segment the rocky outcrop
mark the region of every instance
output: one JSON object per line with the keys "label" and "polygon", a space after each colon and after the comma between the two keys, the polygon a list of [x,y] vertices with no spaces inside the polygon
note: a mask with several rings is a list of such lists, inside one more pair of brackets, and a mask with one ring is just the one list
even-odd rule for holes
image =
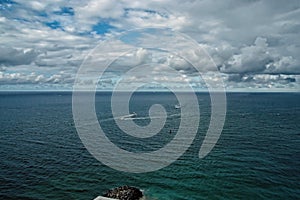
{"label": "rocky outcrop", "polygon": [[122,187],[115,188],[108,191],[103,195],[105,197],[117,199],[122,200],[138,200],[142,198],[143,197],[143,193],[137,188],[129,186],[120,186]]}

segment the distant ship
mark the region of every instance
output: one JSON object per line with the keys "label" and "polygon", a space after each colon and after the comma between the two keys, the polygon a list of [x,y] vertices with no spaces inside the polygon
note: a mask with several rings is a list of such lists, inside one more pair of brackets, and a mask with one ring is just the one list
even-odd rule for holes
{"label": "distant ship", "polygon": [[132,114],[126,115],[121,117],[122,120],[129,119],[137,117],[137,115],[134,111]]}
{"label": "distant ship", "polygon": [[180,109],[182,107],[178,104],[176,104],[175,107],[175,109]]}

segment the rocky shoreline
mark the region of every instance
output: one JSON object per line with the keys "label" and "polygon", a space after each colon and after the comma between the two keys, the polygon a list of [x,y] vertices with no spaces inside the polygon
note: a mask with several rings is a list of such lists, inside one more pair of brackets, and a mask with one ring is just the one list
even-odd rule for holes
{"label": "rocky shoreline", "polygon": [[140,200],[144,196],[142,192],[142,191],[135,187],[124,185],[126,186],[123,186],[108,190],[103,196],[104,197],[115,199],[124,200]]}

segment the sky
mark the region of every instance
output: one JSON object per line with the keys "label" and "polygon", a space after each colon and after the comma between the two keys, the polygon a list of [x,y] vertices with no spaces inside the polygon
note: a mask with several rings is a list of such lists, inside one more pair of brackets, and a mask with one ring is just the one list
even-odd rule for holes
{"label": "sky", "polygon": [[[300,1],[296,0],[285,1],[241,0],[226,0],[222,1],[210,0],[147,0],[142,1],[130,0],[45,0],[41,1],[29,0],[0,0],[0,90],[72,90],[76,75],[83,62],[97,45],[113,38],[114,42],[114,50],[107,46],[101,50],[107,55],[122,53],[121,49],[131,45],[125,40],[117,40],[116,36],[129,30],[142,28],[155,27],[178,32],[187,35],[198,43],[214,61],[216,69],[206,64],[206,58],[196,58],[194,62],[202,67],[202,75],[212,80],[221,79],[227,91],[281,91],[288,92],[293,91],[300,92]],[[195,89],[201,91],[206,87],[202,79],[192,66],[180,58],[170,54],[165,54],[157,50],[142,48],[138,48],[127,55],[119,57],[103,75],[97,84],[99,90],[111,90],[126,71],[135,66],[141,65],[139,74],[134,74],[126,80],[132,84],[150,78],[157,80],[165,80],[180,88],[187,82]],[[177,71],[182,75],[174,77],[165,70],[165,65]],[[194,49],[187,45],[180,49],[190,55],[195,55]],[[168,41],[164,36],[156,35],[158,41],[162,41],[161,48],[165,45],[163,41]],[[145,88],[155,90],[159,87],[152,83],[148,83]],[[153,69],[143,68],[142,64],[152,62]],[[89,80],[83,80],[82,84],[90,84]],[[131,35],[130,40],[134,40],[135,35]]]}

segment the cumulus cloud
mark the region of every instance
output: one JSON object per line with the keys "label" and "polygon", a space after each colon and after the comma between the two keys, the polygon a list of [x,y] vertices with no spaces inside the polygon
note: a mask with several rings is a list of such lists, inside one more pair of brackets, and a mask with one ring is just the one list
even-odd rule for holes
{"label": "cumulus cloud", "polygon": [[286,57],[279,54],[276,49],[269,47],[268,43],[266,38],[257,37],[254,43],[254,45],[248,46],[241,48],[239,53],[235,54],[226,61],[221,67],[221,71],[225,73],[238,73],[242,74],[249,73],[281,74],[299,74],[300,72],[299,63],[291,56]]}
{"label": "cumulus cloud", "polygon": [[74,79],[70,74],[65,74],[63,71],[56,74],[50,76],[46,76],[43,74],[37,74],[34,72],[28,74],[24,73],[10,73],[0,72],[0,83],[5,84],[19,85],[20,84],[66,84],[73,83]]}
{"label": "cumulus cloud", "polygon": [[266,66],[273,62],[274,58],[273,57],[268,50],[268,47],[267,40],[264,38],[259,37],[255,40],[254,45],[244,47],[240,49],[240,54],[236,54],[232,56],[229,60],[224,63],[221,69],[222,72],[229,73],[259,73],[263,72],[266,68]]}
{"label": "cumulus cloud", "polygon": [[[42,1],[32,0],[14,0],[0,2],[0,74],[0,80],[2,84],[39,84],[65,84],[70,83],[81,63],[90,50],[94,48],[99,40],[104,40],[111,35],[117,34],[121,31],[137,28],[152,26],[159,27],[168,27],[186,34],[195,40],[210,54],[229,87],[253,88],[268,87],[267,82],[273,83],[272,87],[289,87],[294,88],[299,85],[300,65],[300,42],[299,38],[300,30],[300,9],[299,2],[293,0],[288,3],[279,1],[271,2],[262,0],[254,1],[240,1],[236,0],[224,1],[212,1],[208,0],[198,1],[163,0],[140,1],[124,0],[89,0],[85,1],[73,0],[69,1],[57,0],[46,0]],[[195,76],[195,69],[187,61],[173,55],[155,54],[147,49],[139,49],[113,63],[111,70],[106,73],[107,79],[103,87],[114,83],[114,76],[135,66],[150,62],[156,62],[162,65],[153,69],[161,78],[165,75],[163,65],[171,66],[186,76],[184,80],[193,80]],[[182,46],[182,51],[191,57],[193,62],[200,66],[203,73],[214,79],[215,68],[188,46]],[[164,39],[161,35],[157,40],[157,44],[164,46]],[[119,50],[114,50],[111,54],[117,54]],[[127,44],[120,44],[122,49]],[[59,73],[64,70],[64,74]],[[194,81],[195,86],[199,86]]]}
{"label": "cumulus cloud", "polygon": [[286,89],[289,91],[299,91],[299,84],[296,80],[300,77],[296,75],[274,75],[266,74],[246,75],[235,74],[235,75],[230,74],[227,78],[228,82],[226,82],[227,88],[232,89],[240,88],[244,88],[246,87],[249,89],[268,89],[267,91]]}
{"label": "cumulus cloud", "polygon": [[0,46],[0,62],[1,64],[6,66],[27,64],[31,64],[35,59],[38,55],[38,52],[32,49],[17,49],[10,47],[8,47]]}
{"label": "cumulus cloud", "polygon": [[263,83],[265,84],[270,82],[270,81],[274,82],[285,83],[295,83],[296,81],[296,76],[294,75],[272,75],[266,74],[250,75],[232,74],[228,76],[228,80],[234,82],[248,82]]}

